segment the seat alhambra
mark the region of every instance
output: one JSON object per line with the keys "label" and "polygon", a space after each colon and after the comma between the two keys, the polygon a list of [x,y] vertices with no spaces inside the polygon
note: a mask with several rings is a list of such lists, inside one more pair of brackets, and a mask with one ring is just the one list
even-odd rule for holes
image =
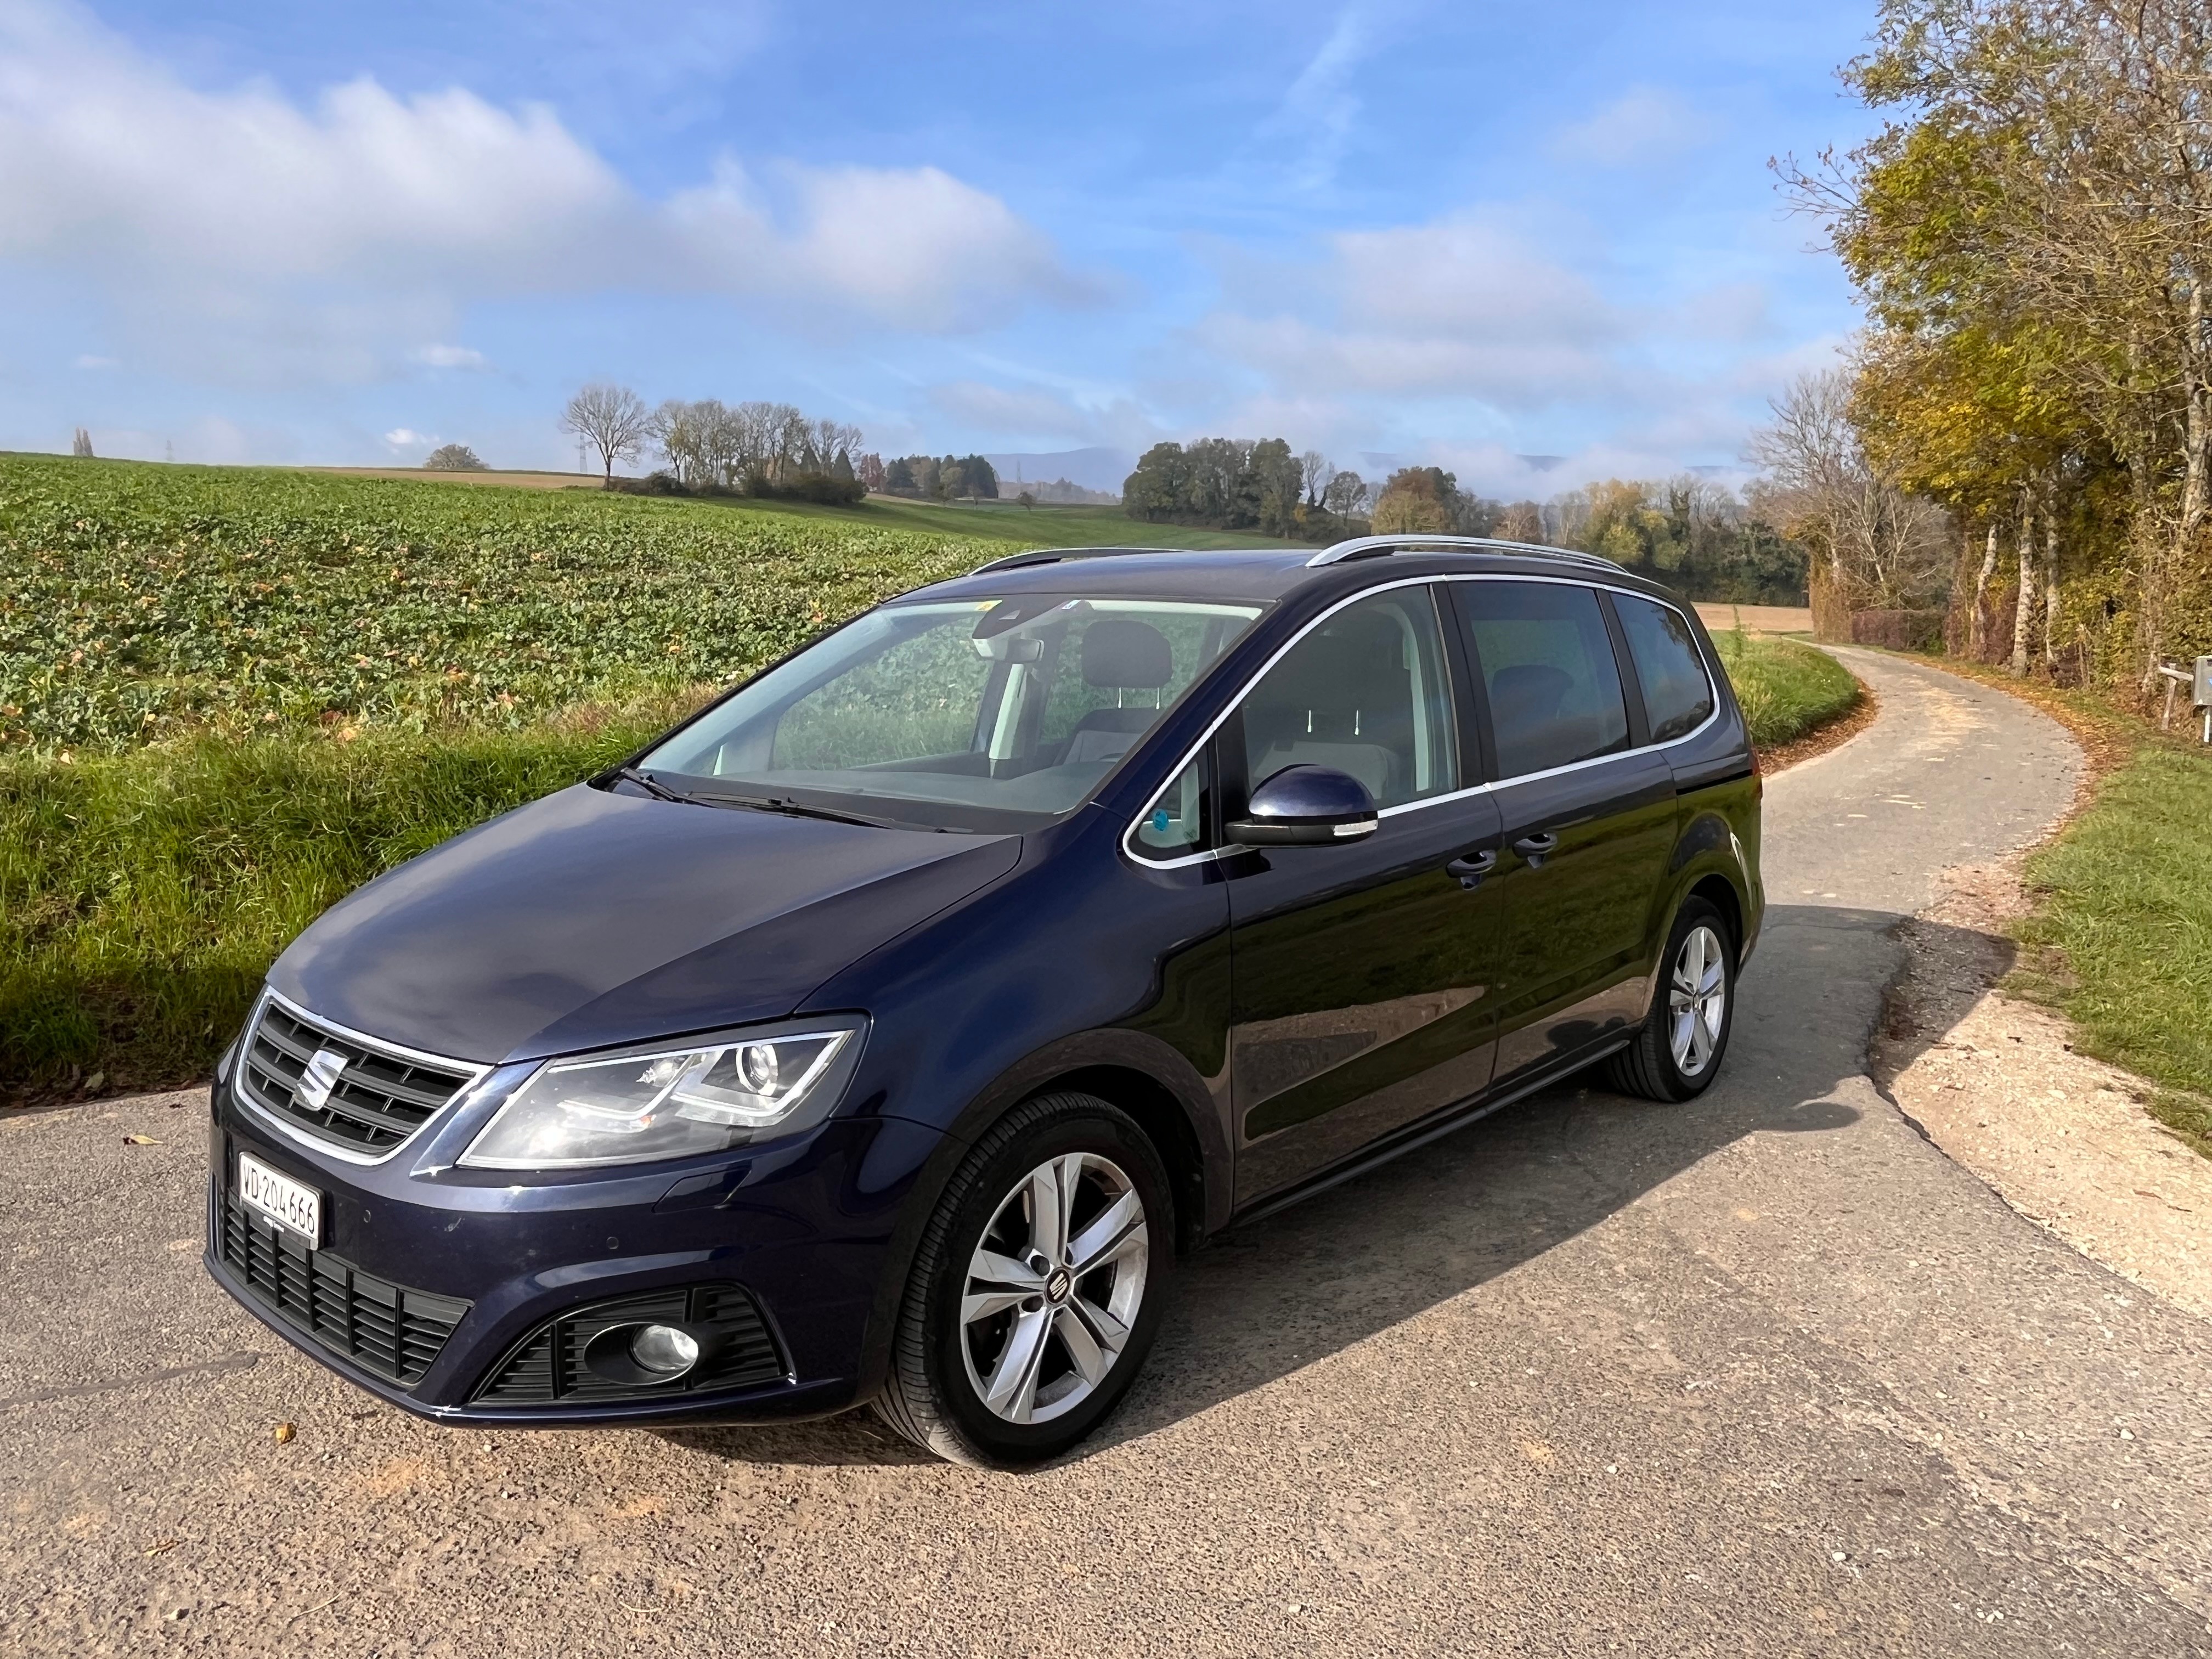
{"label": "seat alhambra", "polygon": [[1072,1448],[1126,1395],[1154,1338],[1176,1263],[1207,1240],[1592,1065],[1619,1091],[1680,1102],[1709,1085],[1726,1052],[1737,975],[1759,930],[1759,773],[1727,676],[1692,609],[1601,559],[1510,544],[1416,536],[1296,550],[1061,550],[1019,554],[872,609],[750,678],[620,766],[487,823],[373,881],[311,925],[276,962],[213,1089],[208,1267],[245,1306],[302,1350],[387,1401],[447,1424],[521,1425],[795,1419],[870,1404],[900,1433],[950,1459],[1020,1467]]}

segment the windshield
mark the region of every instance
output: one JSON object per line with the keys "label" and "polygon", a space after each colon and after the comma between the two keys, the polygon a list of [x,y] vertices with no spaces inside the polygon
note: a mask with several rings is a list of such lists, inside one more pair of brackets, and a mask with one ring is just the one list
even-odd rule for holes
{"label": "windshield", "polygon": [[869,613],[770,671],[647,755],[639,766],[687,792],[860,810],[905,823],[956,829],[1021,830],[1079,806],[1169,707],[1257,618],[1262,606],[1034,593],[1012,599],[892,605]]}

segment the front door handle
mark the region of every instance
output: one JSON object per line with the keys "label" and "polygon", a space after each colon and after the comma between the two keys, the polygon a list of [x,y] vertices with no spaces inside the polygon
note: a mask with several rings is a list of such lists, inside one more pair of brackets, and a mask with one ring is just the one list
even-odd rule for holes
{"label": "front door handle", "polygon": [[1498,854],[1494,849],[1483,849],[1450,860],[1445,867],[1446,872],[1457,878],[1463,889],[1473,890],[1478,887],[1482,878],[1494,871],[1498,861]]}
{"label": "front door handle", "polygon": [[1559,835],[1550,832],[1540,832],[1522,836],[1513,842],[1513,848],[1531,869],[1541,868],[1546,858],[1557,850],[1559,843]]}

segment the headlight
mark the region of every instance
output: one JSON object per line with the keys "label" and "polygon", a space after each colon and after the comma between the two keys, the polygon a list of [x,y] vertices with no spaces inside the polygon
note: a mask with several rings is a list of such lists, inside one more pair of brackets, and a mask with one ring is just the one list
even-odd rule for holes
{"label": "headlight", "polygon": [[720,1039],[617,1058],[549,1061],[517,1090],[459,1160],[465,1167],[532,1170],[641,1162],[698,1154],[811,1126],[835,1106],[859,1033],[845,1028],[796,1034]]}

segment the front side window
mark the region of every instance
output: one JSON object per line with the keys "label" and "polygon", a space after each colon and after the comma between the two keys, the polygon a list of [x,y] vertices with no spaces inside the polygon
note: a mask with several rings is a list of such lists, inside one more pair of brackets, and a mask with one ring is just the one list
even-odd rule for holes
{"label": "front side window", "polygon": [[1304,635],[1250,691],[1242,708],[1249,786],[1255,787],[1288,765],[1319,764],[1348,774],[1362,781],[1378,806],[1388,807],[1458,788],[1457,740],[1434,597],[1428,586],[1409,586],[1370,596],[1331,616]]}
{"label": "front side window", "polygon": [[1149,806],[1135,830],[1133,849],[1140,856],[1157,860],[1171,860],[1203,851],[1207,841],[1203,758],[1186,768]]}
{"label": "front side window", "polygon": [[775,668],[647,754],[641,768],[691,793],[839,807],[928,827],[1020,830],[1079,806],[1177,698],[1260,615],[1261,605],[1037,593],[1005,599],[890,605],[868,614]]}
{"label": "front side window", "polygon": [[1688,735],[1709,719],[1715,707],[1713,690],[1687,619],[1674,609],[1641,597],[1617,592],[1613,601],[1636,670],[1653,741],[1661,744]]}
{"label": "front side window", "polygon": [[1472,652],[1486,690],[1501,779],[1543,771],[1625,749],[1629,742],[1626,707],[1611,640],[1594,589],[1565,583],[1480,580],[1455,584]]}

